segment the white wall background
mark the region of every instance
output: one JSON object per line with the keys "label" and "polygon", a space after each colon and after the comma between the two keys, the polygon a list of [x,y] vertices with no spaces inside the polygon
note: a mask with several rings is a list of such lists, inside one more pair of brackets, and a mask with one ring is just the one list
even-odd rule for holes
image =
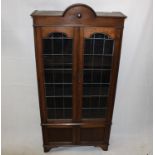
{"label": "white wall background", "polygon": [[62,148],[58,148],[52,151],[48,154],[79,154],[85,153],[91,155],[91,154],[120,155],[152,155],[152,1],[150,0],[92,0],[64,0],[16,0],[12,1],[8,0],[2,0],[2,155],[43,155],[42,145],[42,141],[38,100],[35,64],[34,49],[33,37],[32,20],[29,14],[34,10],[63,10],[71,4],[76,3],[84,3],[89,5],[96,11],[121,11],[128,16],[125,25],[122,48],[122,52],[118,82],[112,129],[110,143],[109,152],[104,152],[99,148],[90,147]]}

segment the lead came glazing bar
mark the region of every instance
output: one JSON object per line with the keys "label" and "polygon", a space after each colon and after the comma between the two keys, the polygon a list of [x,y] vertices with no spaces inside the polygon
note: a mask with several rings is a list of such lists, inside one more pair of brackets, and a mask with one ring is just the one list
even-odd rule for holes
{"label": "lead came glazing bar", "polygon": [[[51,45],[52,43],[51,49],[52,47],[51,51],[55,50],[54,49],[53,45],[54,47],[53,40],[52,38],[51,41]],[[56,120],[56,110],[55,108],[54,111],[54,117]],[[54,101],[53,102],[55,103],[53,103],[55,107],[56,109],[56,104],[55,99],[56,98],[54,97]],[[53,79],[53,83],[55,81],[54,76],[54,74],[52,74]],[[55,96],[55,87],[54,88],[54,96]]]}
{"label": "lead came glazing bar", "polygon": [[[62,84],[63,96],[64,96],[64,83],[63,85],[64,81],[64,62],[63,63],[63,65],[62,76],[63,74],[62,79]],[[64,55],[63,54],[64,54],[63,50],[64,46],[63,39],[63,34],[62,37],[62,50],[63,60],[64,60]],[[63,98],[63,102],[62,100],[63,106],[63,118],[66,118],[64,117],[65,115],[65,111],[64,107],[65,109],[64,104],[64,97]]]}

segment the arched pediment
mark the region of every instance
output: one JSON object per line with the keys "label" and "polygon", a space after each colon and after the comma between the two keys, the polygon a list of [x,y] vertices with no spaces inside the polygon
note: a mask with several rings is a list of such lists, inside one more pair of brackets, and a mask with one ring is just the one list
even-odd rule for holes
{"label": "arched pediment", "polygon": [[77,4],[69,6],[64,12],[63,15],[65,17],[76,19],[88,19],[95,18],[96,16],[96,14],[94,10],[90,7],[84,4]]}

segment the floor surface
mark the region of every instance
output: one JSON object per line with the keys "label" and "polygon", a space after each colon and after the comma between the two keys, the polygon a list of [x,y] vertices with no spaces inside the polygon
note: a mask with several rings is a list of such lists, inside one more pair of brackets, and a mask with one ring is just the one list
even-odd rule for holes
{"label": "floor surface", "polygon": [[104,151],[100,148],[98,147],[88,146],[90,147],[86,146],[78,147],[80,146],[74,147],[59,147],[51,149],[50,152],[46,153],[43,152],[43,149],[41,145],[41,142],[37,141],[36,142],[32,141],[32,143],[27,144],[20,143],[22,144],[15,144],[16,147],[11,147],[13,146],[13,142],[12,141],[12,146],[5,148],[3,146],[2,151],[2,155],[84,155],[82,154],[87,155],[153,155],[152,146],[152,137],[150,132],[150,135],[144,135],[126,136],[124,137],[120,135],[121,136],[112,136],[110,143],[109,149],[108,151]]}

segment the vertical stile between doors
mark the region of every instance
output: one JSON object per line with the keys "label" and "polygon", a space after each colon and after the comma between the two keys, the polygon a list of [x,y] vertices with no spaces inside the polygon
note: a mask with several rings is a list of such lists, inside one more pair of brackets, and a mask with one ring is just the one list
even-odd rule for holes
{"label": "vertical stile between doors", "polygon": [[[73,84],[73,102],[72,100],[73,104],[73,113],[72,120],[73,122],[77,122],[78,108],[78,90],[77,92],[78,88],[77,90],[78,86],[78,81],[77,83],[78,79],[78,56],[79,44],[78,44],[80,39],[79,36],[79,28],[77,27],[75,27],[74,30],[73,48],[73,74],[72,78]],[[76,126],[74,126],[72,127],[73,131],[73,144],[77,144],[78,142],[78,141],[77,138],[78,140],[77,133],[78,135],[78,130]]]}
{"label": "vertical stile between doors", "polygon": [[78,59],[78,63],[79,61],[78,66],[78,97],[79,95],[78,102],[78,110],[77,121],[80,122],[81,122],[81,117],[82,113],[81,108],[82,110],[82,104],[83,88],[83,62],[84,56],[83,58],[84,44],[84,38],[83,33],[84,35],[83,30],[83,28],[79,28],[79,37],[80,39],[79,44]]}

